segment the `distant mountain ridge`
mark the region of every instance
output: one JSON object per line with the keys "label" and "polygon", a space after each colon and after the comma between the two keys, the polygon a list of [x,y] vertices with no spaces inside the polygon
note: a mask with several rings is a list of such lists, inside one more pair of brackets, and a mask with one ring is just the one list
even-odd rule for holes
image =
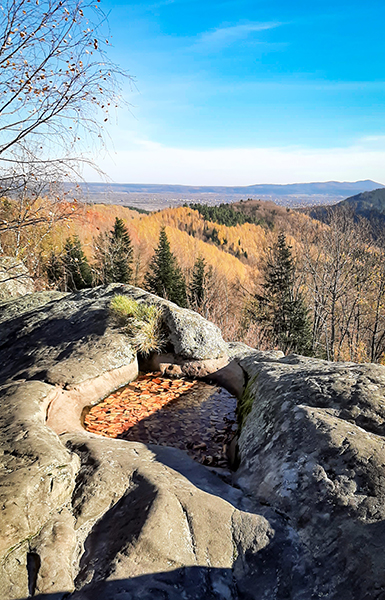
{"label": "distant mountain ridge", "polygon": [[156,184],[107,183],[99,183],[89,182],[81,186],[92,195],[110,192],[117,193],[149,193],[160,194],[164,193],[187,194],[220,194],[227,195],[240,194],[246,197],[262,195],[280,196],[297,195],[325,195],[335,197],[341,197],[385,187],[384,185],[370,180],[365,180],[354,182],[339,182],[335,181],[285,184],[258,184],[247,186],[199,186]]}

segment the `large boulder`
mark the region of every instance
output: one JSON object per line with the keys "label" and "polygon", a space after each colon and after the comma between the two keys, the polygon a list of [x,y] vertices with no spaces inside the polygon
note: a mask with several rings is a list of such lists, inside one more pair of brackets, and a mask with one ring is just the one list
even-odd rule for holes
{"label": "large boulder", "polygon": [[[126,365],[134,360],[135,354],[123,332],[114,328],[110,318],[109,305],[114,294],[113,289],[96,288],[73,294],[64,294],[50,293],[40,294],[38,300],[30,309],[26,308],[31,302],[28,297],[10,302],[0,307],[0,367],[2,380],[29,379],[38,379],[50,384],[71,387],[93,378],[101,374]],[[8,360],[11,351],[12,361]]]}
{"label": "large boulder", "polygon": [[0,257],[0,302],[3,302],[13,298],[30,294],[34,291],[34,284],[33,280],[29,274],[27,267],[23,263],[12,257]]}
{"label": "large boulder", "polygon": [[329,599],[381,599],[385,597],[385,573],[383,568],[385,539],[384,521],[385,517],[385,368],[378,365],[327,362],[292,355],[272,362],[261,362],[251,355],[240,360],[250,379],[249,392],[254,401],[239,440],[241,464],[236,477],[238,484],[259,501],[273,506],[284,514],[313,557],[312,584],[314,597],[325,597]]}
{"label": "large boulder", "polygon": [[75,477],[79,467],[79,460],[77,456],[66,449],[56,434],[45,425],[45,415],[53,389],[52,386],[36,381],[6,385],[1,391],[0,429],[1,435],[0,460],[0,553],[2,564],[0,571],[0,598],[22,598],[28,595],[27,563],[31,540],[35,537],[51,518],[52,514],[70,502],[75,486]]}
{"label": "large boulder", "polygon": [[[277,351],[261,352],[240,344],[225,344],[218,330],[193,313],[131,286],[113,285],[72,294],[43,292],[5,303],[0,306],[0,507],[0,598],[13,600],[35,596],[42,599],[169,600],[307,600],[318,598],[333,600],[385,600],[385,590],[382,549],[385,544],[385,368],[381,366],[334,363],[296,356],[285,357]],[[177,449],[104,438],[84,431],[80,420],[82,408],[138,376],[137,356],[128,339],[110,317],[109,305],[114,294],[127,294],[139,301],[162,305],[169,352],[150,363],[171,372],[221,378],[238,390],[247,382],[241,401],[243,424],[239,439],[240,466],[234,477],[208,470]]]}
{"label": "large boulder", "polygon": [[[167,342],[178,356],[191,359],[218,358],[226,355],[227,347],[218,329],[195,312],[180,307],[137,288],[118,284],[112,284],[106,287],[100,287],[71,294],[48,292],[37,294],[37,298],[22,298],[0,306],[0,355],[0,370],[2,380],[13,379],[39,379],[51,384],[69,387],[77,385],[102,373],[122,367],[134,359],[134,352],[123,330],[116,326],[110,314],[110,302],[116,294],[126,294],[141,302],[160,304],[163,308],[164,323],[167,330]],[[8,359],[11,350],[12,362]]]}
{"label": "large boulder", "polygon": [[228,345],[224,342],[219,328],[194,311],[182,308],[170,302],[138,288],[132,288],[114,286],[115,293],[123,293],[128,295],[138,301],[156,304],[162,307],[163,319],[163,324],[166,330],[166,340],[172,347],[175,354],[179,357],[187,359],[203,360],[208,359],[212,360],[220,358],[227,354],[228,350]]}
{"label": "large boulder", "polygon": [[[160,303],[164,306],[172,355],[184,367],[205,375],[215,369],[226,369],[228,348],[215,328],[195,314],[129,286],[113,285],[76,294],[41,293],[4,304],[0,315],[1,413],[1,498],[0,597],[10,600],[36,596],[51,598],[121,598],[174,599],[213,598],[231,600],[239,597],[240,590],[248,598],[263,563],[264,591],[274,597],[274,590],[283,588],[279,581],[289,581],[302,551],[283,519],[272,510],[260,505],[179,450],[103,438],[82,430],[80,419],[83,407],[136,377],[138,369],[135,353],[127,338],[110,318],[109,305],[115,293],[126,293],[141,301]],[[209,346],[217,358],[205,359]]]}

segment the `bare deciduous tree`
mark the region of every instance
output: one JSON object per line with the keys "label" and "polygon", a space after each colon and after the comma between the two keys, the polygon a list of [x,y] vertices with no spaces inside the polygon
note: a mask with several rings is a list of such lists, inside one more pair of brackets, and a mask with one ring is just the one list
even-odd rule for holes
{"label": "bare deciduous tree", "polygon": [[303,268],[306,278],[309,300],[313,313],[313,350],[331,360],[342,360],[347,359],[359,361],[367,360],[376,361],[380,360],[385,350],[385,273],[383,264],[384,254],[371,237],[368,223],[364,219],[358,220],[349,211],[341,210],[330,213],[327,224],[310,225],[303,233]]}
{"label": "bare deciduous tree", "polygon": [[[74,211],[74,205],[63,201],[66,197],[63,181],[79,179],[79,163],[90,162],[87,152],[103,141],[103,123],[108,120],[110,111],[117,105],[119,94],[119,79],[124,73],[107,58],[106,49],[110,41],[105,17],[96,3],[80,0],[6,0],[0,7],[0,191],[2,198],[0,209],[0,231],[1,249],[23,258],[22,254],[32,250],[31,245],[38,245],[39,235],[32,242],[31,231],[40,228],[40,238],[45,237],[51,226],[58,221],[69,218]],[[75,196],[73,188],[67,197]]]}
{"label": "bare deciduous tree", "polygon": [[93,139],[102,135],[101,121],[106,121],[111,108],[116,105],[118,95],[117,76],[122,72],[108,60],[105,50],[109,40],[103,36],[106,23],[104,16],[93,3],[80,0],[7,0],[0,8],[0,160],[4,163],[28,163],[73,158],[74,145],[91,134]]}

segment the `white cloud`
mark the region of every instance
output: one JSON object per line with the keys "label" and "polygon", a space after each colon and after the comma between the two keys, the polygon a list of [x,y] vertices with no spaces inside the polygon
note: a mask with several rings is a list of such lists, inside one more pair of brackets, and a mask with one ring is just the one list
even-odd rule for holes
{"label": "white cloud", "polygon": [[239,40],[244,39],[254,32],[258,32],[275,28],[281,25],[281,23],[275,22],[249,22],[251,23],[240,24],[232,26],[222,27],[212,30],[204,32],[199,36],[195,44],[195,47],[201,49],[216,48],[216,49],[227,46]]}
{"label": "white cloud", "polygon": [[[369,179],[385,184],[385,138],[381,146],[376,142],[372,147],[366,138],[353,146],[324,149],[311,149],[294,147],[278,148],[242,148],[186,149],[167,147],[154,142],[137,140],[125,149],[99,162],[99,166],[116,182],[129,183],[153,183],[199,185],[249,185],[259,183],[286,183],[333,180],[350,181]],[[95,180],[95,174],[87,170],[84,177],[89,180]]]}

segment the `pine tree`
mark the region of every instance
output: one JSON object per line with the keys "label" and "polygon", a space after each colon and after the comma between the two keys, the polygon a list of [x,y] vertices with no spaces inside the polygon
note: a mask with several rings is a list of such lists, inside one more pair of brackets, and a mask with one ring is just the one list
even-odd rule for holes
{"label": "pine tree", "polygon": [[148,272],[145,278],[145,285],[148,290],[159,296],[167,299],[183,307],[187,306],[187,299],[185,279],[181,270],[177,263],[175,256],[171,253],[170,245],[164,227],[162,227],[160,233],[158,246],[155,250],[154,256]]}
{"label": "pine tree", "polygon": [[63,273],[63,286],[65,291],[75,291],[90,287],[92,284],[92,273],[86,257],[82,249],[80,239],[75,235],[71,240],[70,236],[65,242],[61,258],[61,262]]}
{"label": "pine tree", "polygon": [[114,227],[111,233],[110,244],[112,259],[111,272],[110,276],[112,282],[125,283],[130,283],[132,276],[133,250],[129,233],[124,224],[123,220],[116,217]]}
{"label": "pine tree", "polygon": [[193,268],[192,277],[191,283],[189,289],[189,299],[191,304],[199,308],[201,307],[204,301],[205,293],[204,285],[205,281],[205,272],[206,262],[202,256],[198,256],[196,260]]}
{"label": "pine tree", "polygon": [[281,233],[276,244],[272,247],[265,266],[263,289],[263,293],[256,296],[257,308],[255,315],[256,320],[263,326],[266,334],[274,345],[276,345],[285,352],[294,351],[309,354],[311,345],[311,329],[308,317],[308,312],[302,296],[296,289],[295,267],[291,252],[291,247],[286,244],[285,235]]}
{"label": "pine tree", "polygon": [[132,276],[133,250],[129,233],[124,224],[123,220],[116,217],[114,227],[109,233],[102,233],[94,239],[94,268],[96,272],[96,279],[98,283],[105,284],[116,282],[117,283],[130,283]]}

